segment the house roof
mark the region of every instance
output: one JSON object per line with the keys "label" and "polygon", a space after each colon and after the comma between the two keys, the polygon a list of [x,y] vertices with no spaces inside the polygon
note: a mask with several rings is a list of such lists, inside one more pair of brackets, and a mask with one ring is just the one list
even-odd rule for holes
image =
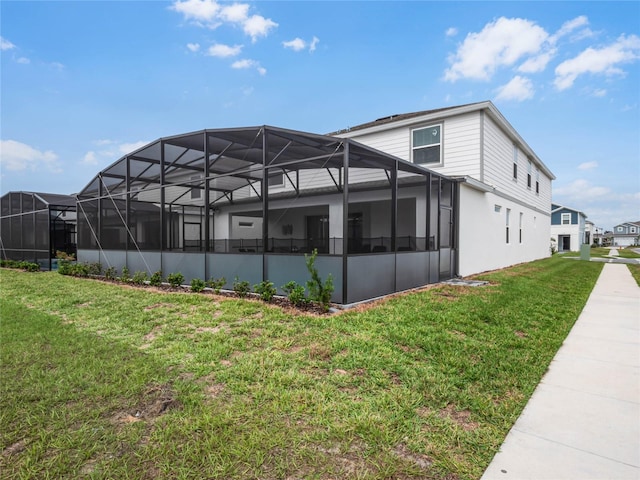
{"label": "house roof", "polygon": [[17,194],[32,195],[36,197],[41,201],[49,206],[76,207],[76,200],[75,196],[71,195],[57,194],[40,192],[22,191],[12,191],[7,193],[1,198],[5,198],[11,194]]}
{"label": "house roof", "polygon": [[498,123],[508,135],[532,160],[553,181],[556,177],[500,112],[490,100],[436,109],[384,116],[379,119],[333,132],[328,134],[346,138],[353,137],[366,133],[373,133],[386,130],[392,125],[398,127],[410,126],[417,123],[440,120],[449,117],[477,111],[485,111],[489,117]]}
{"label": "house roof", "polygon": [[[406,161],[353,140],[286,129],[264,125],[260,126],[202,130],[158,139],[124,156],[100,172],[78,195],[81,201],[103,195],[123,195],[129,187],[140,199],[150,191],[169,184],[178,196],[169,201],[173,204],[194,205],[187,196],[191,189],[202,189],[205,183],[209,182],[209,203],[224,202],[232,194],[255,184],[259,188],[265,166],[269,177],[292,171],[336,169],[344,167],[345,155],[348,151],[348,168],[393,169],[396,165],[398,170],[408,173],[424,175],[432,172],[426,168]],[[209,176],[205,179],[203,174],[206,170]],[[444,175],[433,172],[437,177]]]}
{"label": "house roof", "polygon": [[583,216],[587,219],[587,215],[583,212],[579,210],[569,207],[557,204],[552,204],[551,209],[551,213],[554,213],[563,210],[567,210],[578,213],[578,214]]}

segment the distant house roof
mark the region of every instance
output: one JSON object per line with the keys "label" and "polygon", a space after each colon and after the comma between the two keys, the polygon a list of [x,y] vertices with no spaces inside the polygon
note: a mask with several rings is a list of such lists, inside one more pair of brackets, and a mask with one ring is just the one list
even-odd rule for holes
{"label": "distant house roof", "polygon": [[567,210],[578,213],[578,214],[583,216],[587,219],[587,215],[583,212],[579,210],[569,207],[557,204],[552,204],[551,209],[551,213],[557,212],[561,210]]}
{"label": "distant house roof", "polygon": [[373,121],[329,133],[330,136],[348,137],[357,136],[358,134],[352,135],[353,132],[363,132],[369,129],[371,133],[386,130],[386,125],[394,124],[398,127],[409,126],[417,122],[436,120],[452,116],[479,111],[484,111],[506,131],[507,135],[521,148],[547,176],[553,180],[556,178],[550,170],[500,112],[491,101],[484,101],[467,104],[400,114],[395,114],[379,118]]}
{"label": "distant house roof", "polygon": [[69,206],[76,207],[76,200],[75,196],[70,195],[56,194],[37,192],[22,192],[25,193],[32,193],[36,195],[42,199],[46,203],[50,205],[61,206]]}

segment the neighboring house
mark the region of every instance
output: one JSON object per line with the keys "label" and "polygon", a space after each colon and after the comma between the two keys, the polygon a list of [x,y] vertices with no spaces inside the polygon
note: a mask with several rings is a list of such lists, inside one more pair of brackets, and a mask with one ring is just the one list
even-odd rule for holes
{"label": "neighboring house", "polygon": [[72,196],[46,193],[30,192],[9,192],[0,198],[0,255],[3,259],[22,260],[40,264],[42,269],[51,269],[52,261],[57,251],[63,251],[69,254],[76,254],[76,198]]}
{"label": "neighboring house", "polygon": [[556,204],[552,204],[551,213],[551,236],[552,240],[557,246],[558,252],[576,251],[580,251],[580,245],[590,243],[590,237],[587,236],[586,223],[587,215],[578,210]]}
{"label": "neighboring house", "polygon": [[555,177],[525,141],[490,101],[466,105],[390,116],[333,133],[337,136],[352,139],[454,179],[458,180],[457,245],[458,249],[457,274],[464,276],[549,256],[551,184]]}
{"label": "neighboring house", "polygon": [[613,246],[625,247],[630,246],[640,245],[640,221],[635,222],[627,222],[617,225],[613,228],[612,243]]}
{"label": "neighboring house", "polygon": [[585,226],[585,243],[597,246],[604,246],[604,230],[602,227],[598,227],[592,222],[586,219]]}

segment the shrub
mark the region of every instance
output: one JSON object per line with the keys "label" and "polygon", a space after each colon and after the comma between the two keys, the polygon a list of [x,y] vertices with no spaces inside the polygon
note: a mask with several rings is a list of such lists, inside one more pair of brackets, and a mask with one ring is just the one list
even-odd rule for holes
{"label": "shrub", "polygon": [[274,286],[273,282],[265,280],[258,284],[254,285],[253,290],[258,293],[261,299],[266,302],[270,302],[274,295],[278,292]]}
{"label": "shrub", "polygon": [[22,269],[29,272],[34,272],[40,270],[39,264],[31,262],[26,261],[22,261],[10,260],[6,259],[4,260],[0,260],[0,267]]}
{"label": "shrub", "polygon": [[197,278],[193,278],[190,285],[191,291],[194,292],[198,293],[203,291],[206,285],[205,281],[201,279]]}
{"label": "shrub", "polygon": [[179,272],[174,273],[168,274],[167,281],[170,285],[172,287],[176,288],[181,286],[184,282],[184,276],[185,275]]}
{"label": "shrub", "polygon": [[107,268],[104,273],[105,278],[109,280],[113,280],[117,278],[117,273],[115,267],[111,266]]}
{"label": "shrub", "polygon": [[152,286],[157,286],[155,287],[161,286],[162,282],[162,271],[161,270],[154,272],[151,276],[148,283]]}
{"label": "shrub", "polygon": [[60,260],[75,261],[75,255],[73,254],[69,254],[63,251],[57,250],[56,253],[56,258]]}
{"label": "shrub", "polygon": [[98,276],[102,274],[102,270],[103,270],[101,263],[97,262],[93,262],[95,263],[90,263],[86,264],[87,266],[87,270],[89,275],[94,275]]}
{"label": "shrub", "polygon": [[294,306],[302,306],[309,302],[305,294],[305,290],[304,286],[298,284],[294,281],[291,281],[281,287],[286,294],[289,300]]}
{"label": "shrub", "polygon": [[330,273],[325,282],[323,282],[315,266],[315,260],[317,256],[317,249],[314,249],[311,255],[305,255],[305,262],[308,270],[311,276],[311,280],[307,281],[307,288],[309,291],[309,298],[313,301],[320,303],[326,312],[329,308],[330,301],[334,288],[332,276]]}
{"label": "shrub", "polygon": [[234,291],[239,297],[244,298],[249,293],[251,288],[249,282],[247,281],[240,281],[237,276],[233,283],[233,289]]}
{"label": "shrub", "polygon": [[68,274],[73,276],[80,277],[87,277],[89,274],[89,265],[87,264],[78,263],[74,264],[70,264],[69,272]]}
{"label": "shrub", "polygon": [[136,284],[137,285],[143,285],[147,280],[147,273],[144,271],[136,271],[133,276],[132,279],[132,283]]}
{"label": "shrub", "polygon": [[70,261],[66,260],[59,260],[58,265],[58,273],[64,275],[70,275],[72,274],[71,270],[72,264]]}
{"label": "shrub", "polygon": [[226,278],[222,277],[218,279],[212,278],[207,281],[207,286],[212,289],[213,289],[214,293],[218,294],[222,288],[226,285]]}
{"label": "shrub", "polygon": [[131,280],[130,273],[128,267],[124,266],[122,269],[121,275],[120,277],[120,281],[127,283]]}

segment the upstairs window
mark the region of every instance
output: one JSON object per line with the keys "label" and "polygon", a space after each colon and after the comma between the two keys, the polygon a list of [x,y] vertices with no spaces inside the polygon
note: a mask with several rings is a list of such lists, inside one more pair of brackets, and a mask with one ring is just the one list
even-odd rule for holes
{"label": "upstairs window", "polygon": [[564,225],[570,225],[571,223],[571,214],[569,213],[562,213],[561,216],[561,224]]}
{"label": "upstairs window", "polygon": [[535,173],[536,177],[535,188],[536,194],[538,194],[540,193],[539,188],[539,170],[540,169],[536,168]]}
{"label": "upstairs window", "polygon": [[531,188],[532,184],[532,163],[529,159],[528,164],[527,183],[527,188]]}
{"label": "upstairs window", "polygon": [[514,143],[513,148],[513,179],[517,181],[518,169],[518,150],[516,145]]}
{"label": "upstairs window", "polygon": [[271,187],[280,187],[284,186],[284,173],[280,173],[278,174],[272,175],[268,177],[268,186]]}
{"label": "upstairs window", "polygon": [[412,158],[414,163],[419,164],[437,164],[441,163],[441,124],[428,127],[412,130]]}
{"label": "upstairs window", "polygon": [[197,176],[191,176],[190,178],[192,182],[191,183],[192,187],[190,191],[190,198],[193,199],[200,199],[201,197],[201,190],[199,186],[196,186],[198,182],[193,182],[201,179],[200,175],[195,175]]}

